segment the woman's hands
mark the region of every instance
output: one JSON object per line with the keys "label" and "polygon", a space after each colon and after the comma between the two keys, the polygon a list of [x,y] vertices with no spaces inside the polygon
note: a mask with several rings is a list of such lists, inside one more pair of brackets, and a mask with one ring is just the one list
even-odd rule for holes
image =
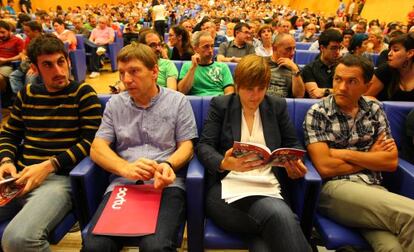
{"label": "woman's hands", "polygon": [[233,151],[233,148],[231,148],[227,151],[226,151],[225,155],[221,163],[220,168],[222,170],[236,171],[243,172],[253,170],[263,165],[263,160],[259,159],[260,160],[253,160],[257,155],[253,153],[251,154],[246,155],[242,157],[235,157],[232,155]]}

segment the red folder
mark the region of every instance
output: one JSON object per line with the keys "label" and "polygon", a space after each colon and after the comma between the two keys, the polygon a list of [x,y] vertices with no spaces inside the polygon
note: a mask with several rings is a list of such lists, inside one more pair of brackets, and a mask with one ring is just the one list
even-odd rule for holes
{"label": "red folder", "polygon": [[98,235],[125,236],[140,236],[155,233],[162,191],[153,187],[153,185],[123,185],[121,186],[115,186],[107,203],[99,219],[94,228],[92,233]]}

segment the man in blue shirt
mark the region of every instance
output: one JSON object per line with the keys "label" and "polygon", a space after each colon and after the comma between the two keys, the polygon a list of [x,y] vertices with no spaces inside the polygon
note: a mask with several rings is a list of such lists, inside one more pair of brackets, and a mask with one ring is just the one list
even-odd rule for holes
{"label": "man in blue shirt", "polygon": [[[162,196],[157,224],[156,233],[142,237],[139,246],[141,251],[176,251],[179,228],[185,221],[185,194],[184,177],[178,174],[179,170],[187,165],[193,154],[193,146],[192,139],[197,138],[197,133],[195,119],[189,102],[183,94],[157,85],[156,82],[158,74],[157,57],[151,48],[143,44],[130,44],[122,49],[117,57],[120,77],[128,92],[123,92],[113,97],[108,101],[104,114],[104,118],[92,144],[90,155],[93,161],[106,170],[118,176],[112,182],[107,191],[111,191],[115,185],[124,184],[135,184],[138,180],[152,182],[155,188],[163,188]],[[119,251],[122,247],[122,238],[94,235],[89,231],[84,241],[82,251]],[[102,202],[92,220],[94,226],[111,194],[106,193]]]}

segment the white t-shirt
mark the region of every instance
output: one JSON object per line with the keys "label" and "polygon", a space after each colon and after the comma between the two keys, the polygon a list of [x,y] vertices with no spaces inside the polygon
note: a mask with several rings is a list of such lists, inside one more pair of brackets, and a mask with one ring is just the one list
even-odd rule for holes
{"label": "white t-shirt", "polygon": [[166,13],[164,5],[160,5],[162,4],[153,6],[152,11],[153,12],[155,17],[154,21],[161,21],[159,20],[165,21],[165,11]]}

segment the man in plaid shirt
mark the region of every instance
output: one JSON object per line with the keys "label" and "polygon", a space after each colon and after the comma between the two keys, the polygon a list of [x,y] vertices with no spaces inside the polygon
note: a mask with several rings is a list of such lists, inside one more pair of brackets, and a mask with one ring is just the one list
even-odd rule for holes
{"label": "man in plaid shirt", "polygon": [[392,138],[387,118],[379,103],[362,97],[368,88],[374,71],[372,63],[362,57],[350,55],[343,58],[336,68],[333,83],[333,94],[313,105],[307,113],[304,123],[305,141],[310,156],[316,168],[325,182],[322,188],[320,196],[319,209],[322,214],[344,225],[358,228],[375,251],[414,251],[414,242],[412,238],[414,231],[414,200],[389,192],[381,184],[381,171],[395,172],[398,162],[398,153],[396,145]]}

